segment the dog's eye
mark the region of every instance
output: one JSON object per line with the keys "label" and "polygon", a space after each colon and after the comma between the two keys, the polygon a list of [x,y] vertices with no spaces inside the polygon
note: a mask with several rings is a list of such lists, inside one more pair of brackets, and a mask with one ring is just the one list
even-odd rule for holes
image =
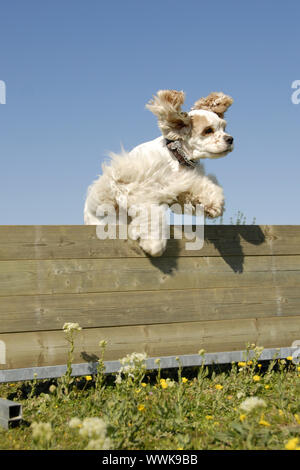
{"label": "dog's eye", "polygon": [[209,127],[205,128],[202,134],[205,135],[207,135],[213,133],[214,131],[212,127]]}

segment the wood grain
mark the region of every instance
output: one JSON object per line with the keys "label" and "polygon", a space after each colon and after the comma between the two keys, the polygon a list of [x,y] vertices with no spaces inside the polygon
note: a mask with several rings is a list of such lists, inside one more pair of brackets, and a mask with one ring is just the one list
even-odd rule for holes
{"label": "wood grain", "polygon": [[[80,331],[75,341],[75,350],[74,363],[96,361],[99,353],[99,341],[103,339],[109,340],[104,360],[117,360],[132,352],[146,352],[149,357],[156,357],[172,355],[195,354],[202,348],[209,352],[243,350],[248,342],[257,344],[266,348],[289,347],[293,341],[299,339],[300,323],[300,317],[273,317],[257,319],[250,319],[201,322],[152,325],[106,328],[93,328]],[[0,341],[4,341],[6,345],[7,364],[0,367],[4,369],[65,364],[67,357],[67,343],[62,331],[43,331],[37,332],[1,334]]]}
{"label": "wood grain", "polygon": [[115,295],[107,293],[76,294],[0,297],[0,310],[1,314],[0,333],[29,331],[52,330],[61,329],[65,322],[78,322],[82,327],[87,328],[166,323],[195,322],[203,320],[220,320],[250,318],[259,318],[271,316],[299,316],[300,290],[290,286],[270,287],[213,288],[207,289],[169,290],[120,292]]}
{"label": "wood grain", "polygon": [[[96,236],[96,226],[54,226],[0,226],[0,260],[29,259],[56,259],[103,258],[146,257],[145,253],[140,249],[137,242],[129,240],[99,240]],[[185,240],[169,240],[167,251],[163,256],[197,256],[259,255],[282,254],[300,254],[300,226],[265,226],[247,225],[211,226],[207,225],[205,229],[205,243],[203,249],[193,251],[185,250]]]}
{"label": "wood grain", "polygon": [[7,368],[59,365],[66,363],[67,345],[62,328],[64,322],[77,322],[84,328],[76,340],[76,362],[96,360],[99,349],[99,339],[110,340],[105,360],[118,359],[129,353],[143,351],[152,356],[195,354],[201,347],[210,352],[216,352],[245,349],[245,343],[256,343],[268,348],[291,346],[292,342],[300,339],[300,226],[206,226],[204,247],[200,250],[190,251],[185,248],[186,240],[170,239],[165,254],[159,258],[148,258],[135,241],[127,240],[99,240],[96,235],[96,226],[0,226],[0,340],[6,343]]}
{"label": "wood grain", "polygon": [[4,261],[0,262],[0,296],[56,294],[109,292],[150,290],[211,288],[216,287],[243,287],[284,285],[296,287],[300,285],[300,255],[288,256],[252,256],[244,257],[232,256],[225,259],[218,257],[203,257],[159,258],[155,260],[130,258],[126,259],[106,259],[42,260],[30,260]]}

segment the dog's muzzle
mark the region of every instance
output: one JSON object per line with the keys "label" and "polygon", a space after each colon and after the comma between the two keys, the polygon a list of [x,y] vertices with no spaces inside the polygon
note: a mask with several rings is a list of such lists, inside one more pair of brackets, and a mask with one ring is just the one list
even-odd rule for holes
{"label": "dog's muzzle", "polygon": [[233,137],[229,135],[225,135],[224,138],[225,142],[229,145],[232,145],[234,140],[234,138]]}

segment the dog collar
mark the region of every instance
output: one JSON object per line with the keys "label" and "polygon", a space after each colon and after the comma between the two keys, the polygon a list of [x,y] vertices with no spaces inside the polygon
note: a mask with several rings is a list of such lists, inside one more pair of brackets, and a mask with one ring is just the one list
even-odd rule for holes
{"label": "dog collar", "polygon": [[189,160],[187,156],[185,154],[182,148],[181,140],[177,140],[173,141],[166,138],[165,141],[167,147],[171,152],[175,158],[176,158],[180,165],[185,166],[189,168],[195,168],[197,164],[193,161]]}

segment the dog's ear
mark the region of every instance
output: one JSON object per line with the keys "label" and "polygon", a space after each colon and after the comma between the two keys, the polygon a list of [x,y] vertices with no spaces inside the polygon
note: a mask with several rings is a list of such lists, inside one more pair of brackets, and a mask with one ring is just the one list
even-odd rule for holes
{"label": "dog's ear", "polygon": [[191,131],[191,117],[186,112],[182,112],[181,105],[184,103],[185,95],[184,91],[168,90],[160,90],[145,107],[158,117],[158,124],[164,137],[173,140],[181,139]]}
{"label": "dog's ear", "polygon": [[223,118],[226,111],[231,105],[233,103],[233,99],[229,96],[221,92],[211,92],[207,97],[199,99],[194,105],[192,109],[194,110],[201,109],[211,111],[217,114],[221,118]]}

